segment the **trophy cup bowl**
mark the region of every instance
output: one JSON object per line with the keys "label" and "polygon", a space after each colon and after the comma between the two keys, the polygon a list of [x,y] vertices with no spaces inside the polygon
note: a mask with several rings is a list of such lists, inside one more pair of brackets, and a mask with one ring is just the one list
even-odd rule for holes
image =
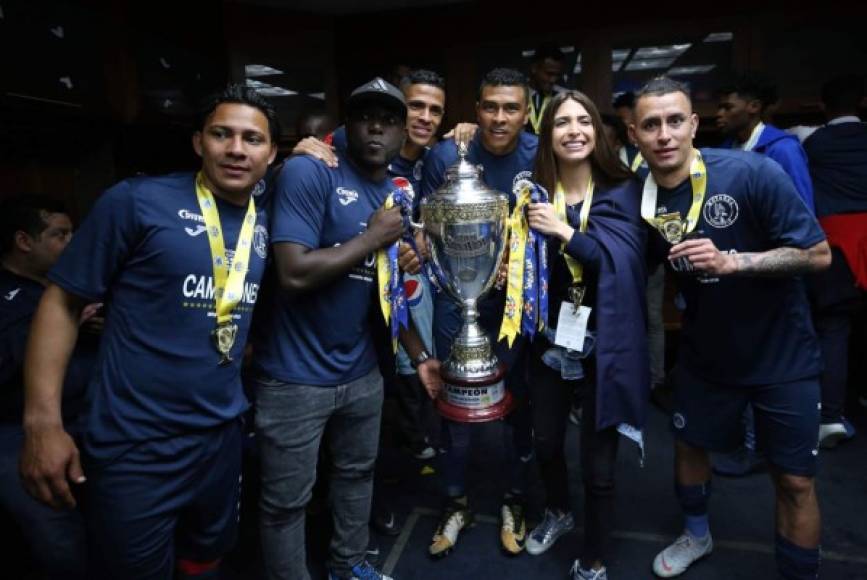
{"label": "trophy cup bowl", "polygon": [[462,323],[451,350],[441,369],[445,389],[436,404],[438,412],[448,419],[460,422],[484,422],[501,418],[513,408],[513,399],[504,386],[505,365],[493,354],[488,336],[478,323],[478,301],[493,285],[502,260],[507,239],[508,196],[486,186],[480,178],[480,169],[465,160],[465,150],[461,149],[461,159],[446,171],[446,181],[441,188],[421,201],[421,216],[434,264],[442,274],[444,290],[461,306]]}

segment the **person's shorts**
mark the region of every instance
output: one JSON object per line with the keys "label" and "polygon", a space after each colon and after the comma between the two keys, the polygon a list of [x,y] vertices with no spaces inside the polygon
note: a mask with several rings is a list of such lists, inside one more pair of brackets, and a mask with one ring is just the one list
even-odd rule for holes
{"label": "person's shorts", "polygon": [[95,547],[94,563],[99,572],[94,578],[171,578],[177,561],[208,563],[218,560],[231,549],[235,542],[239,513],[242,439],[242,426],[240,418],[211,429],[118,447],[119,454],[109,461],[84,463],[87,480],[84,509],[88,527],[88,542]]}
{"label": "person's shorts", "polygon": [[815,475],[818,451],[818,433],[820,417],[820,389],[818,376],[789,382],[759,385],[733,386],[712,382],[698,376],[679,364],[673,371],[674,401],[672,424],[676,438],[691,446],[717,452],[729,452],[743,444],[744,436],[743,414],[748,403],[753,406],[758,451],[764,455],[770,464],[784,473],[811,477]]}

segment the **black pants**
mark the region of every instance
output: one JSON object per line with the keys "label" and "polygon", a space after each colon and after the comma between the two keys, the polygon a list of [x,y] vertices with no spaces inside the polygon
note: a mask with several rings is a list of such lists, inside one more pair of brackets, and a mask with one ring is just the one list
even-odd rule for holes
{"label": "black pants", "polygon": [[822,423],[840,422],[843,413],[849,370],[849,341],[852,328],[852,321],[864,303],[864,293],[854,285],[854,277],[841,251],[837,248],[832,248],[832,263],[830,269],[810,275],[807,279],[816,330],[822,352],[824,368],[821,380],[822,400]]}
{"label": "black pants", "polygon": [[396,396],[399,412],[397,416],[397,421],[401,435],[409,447],[416,453],[428,445],[426,435],[426,414],[429,403],[429,399],[425,390],[419,379],[417,374],[406,375],[402,374],[396,374]]}
{"label": "black pants", "polygon": [[[585,377],[583,384],[583,410],[580,439],[580,455],[582,478],[585,494],[584,519],[585,538],[580,560],[587,565],[607,559],[611,532],[614,526],[615,470],[619,436],[614,426],[597,432],[596,425],[596,381],[594,358],[584,360]],[[549,368],[541,361],[541,355],[550,345],[542,338],[536,340],[530,364],[530,391],[535,451],[545,489],[549,508],[569,511],[568,480],[564,449],[567,424],[572,401],[575,382],[562,380],[559,372]]]}

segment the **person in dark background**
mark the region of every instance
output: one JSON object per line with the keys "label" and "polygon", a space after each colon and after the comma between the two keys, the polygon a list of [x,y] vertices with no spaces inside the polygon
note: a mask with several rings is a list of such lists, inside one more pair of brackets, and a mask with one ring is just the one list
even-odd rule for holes
{"label": "person in dark background", "polygon": [[555,43],[545,43],[537,47],[532,58],[528,77],[530,89],[530,94],[528,120],[526,124],[526,130],[538,135],[543,113],[553,95],[565,89],[556,83],[562,79],[565,60],[565,55]]}
{"label": "person in dark background", "polygon": [[[18,471],[19,456],[24,438],[22,422],[24,397],[23,370],[25,349],[33,316],[48,282],[47,275],[72,237],[72,223],[61,203],[42,196],[17,196],[0,204],[0,234],[2,241],[0,252],[0,385],[0,507],[12,515],[26,539],[41,578],[86,579],[87,544],[83,518],[77,508],[55,510],[29,495],[22,484]],[[79,420],[83,410],[86,388],[95,361],[102,318],[95,315],[100,305],[92,304],[87,307],[82,318],[82,330],[64,380],[62,411],[64,426],[76,440],[80,435]]]}
{"label": "person in dark background", "polygon": [[335,120],[325,111],[311,111],[299,115],[296,125],[296,134],[299,141],[309,137],[323,140],[336,128],[337,124]]}
{"label": "person in dark background", "polygon": [[817,217],[828,237],[833,253],[831,268],[808,278],[817,332],[822,346],[824,366],[822,377],[822,416],[819,434],[820,446],[830,448],[855,435],[854,427],[843,415],[849,369],[849,338],[852,332],[852,318],[863,308],[867,286],[867,126],[858,117],[860,105],[864,96],[864,78],[854,75],[846,75],[829,80],[822,88],[821,95],[828,123],[811,134],[803,143],[807,155],[814,191]]}
{"label": "person in dark background", "polygon": [[[240,417],[248,407],[240,382],[241,358],[267,255],[267,216],[252,201],[252,191],[275,156],[279,129],[273,107],[252,89],[232,84],[207,104],[191,144],[202,160],[201,172],[123,180],[102,195],[49,275],[50,282],[35,316],[25,364],[26,399],[21,473],[30,494],[56,507],[77,505],[71,487],[83,487],[93,578],[218,578],[221,559],[234,543],[238,512],[242,441]],[[81,453],[60,422],[61,382],[76,335],[83,304],[111,296],[99,358],[90,386]]]}
{"label": "person in dark background", "polygon": [[[754,152],[769,157],[779,164],[793,181],[799,194],[809,209],[813,211],[813,190],[808,169],[806,156],[796,137],[762,121],[769,107],[778,101],[777,88],[765,77],[756,73],[747,73],[737,78],[734,82],[719,89],[719,100],[716,118],[716,125],[727,138],[722,147]],[[744,415],[744,444],[733,452],[714,454],[713,466],[716,473],[729,476],[744,476],[761,469],[765,464],[756,448],[755,424],[752,405],[748,405]]]}

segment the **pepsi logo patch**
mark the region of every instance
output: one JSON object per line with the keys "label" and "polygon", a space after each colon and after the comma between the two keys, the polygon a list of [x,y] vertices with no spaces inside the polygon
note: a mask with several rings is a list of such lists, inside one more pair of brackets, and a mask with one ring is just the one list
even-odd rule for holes
{"label": "pepsi logo patch", "polygon": [[418,280],[410,278],[404,281],[404,288],[408,305],[412,307],[418,306],[422,300],[424,292],[424,286]]}

